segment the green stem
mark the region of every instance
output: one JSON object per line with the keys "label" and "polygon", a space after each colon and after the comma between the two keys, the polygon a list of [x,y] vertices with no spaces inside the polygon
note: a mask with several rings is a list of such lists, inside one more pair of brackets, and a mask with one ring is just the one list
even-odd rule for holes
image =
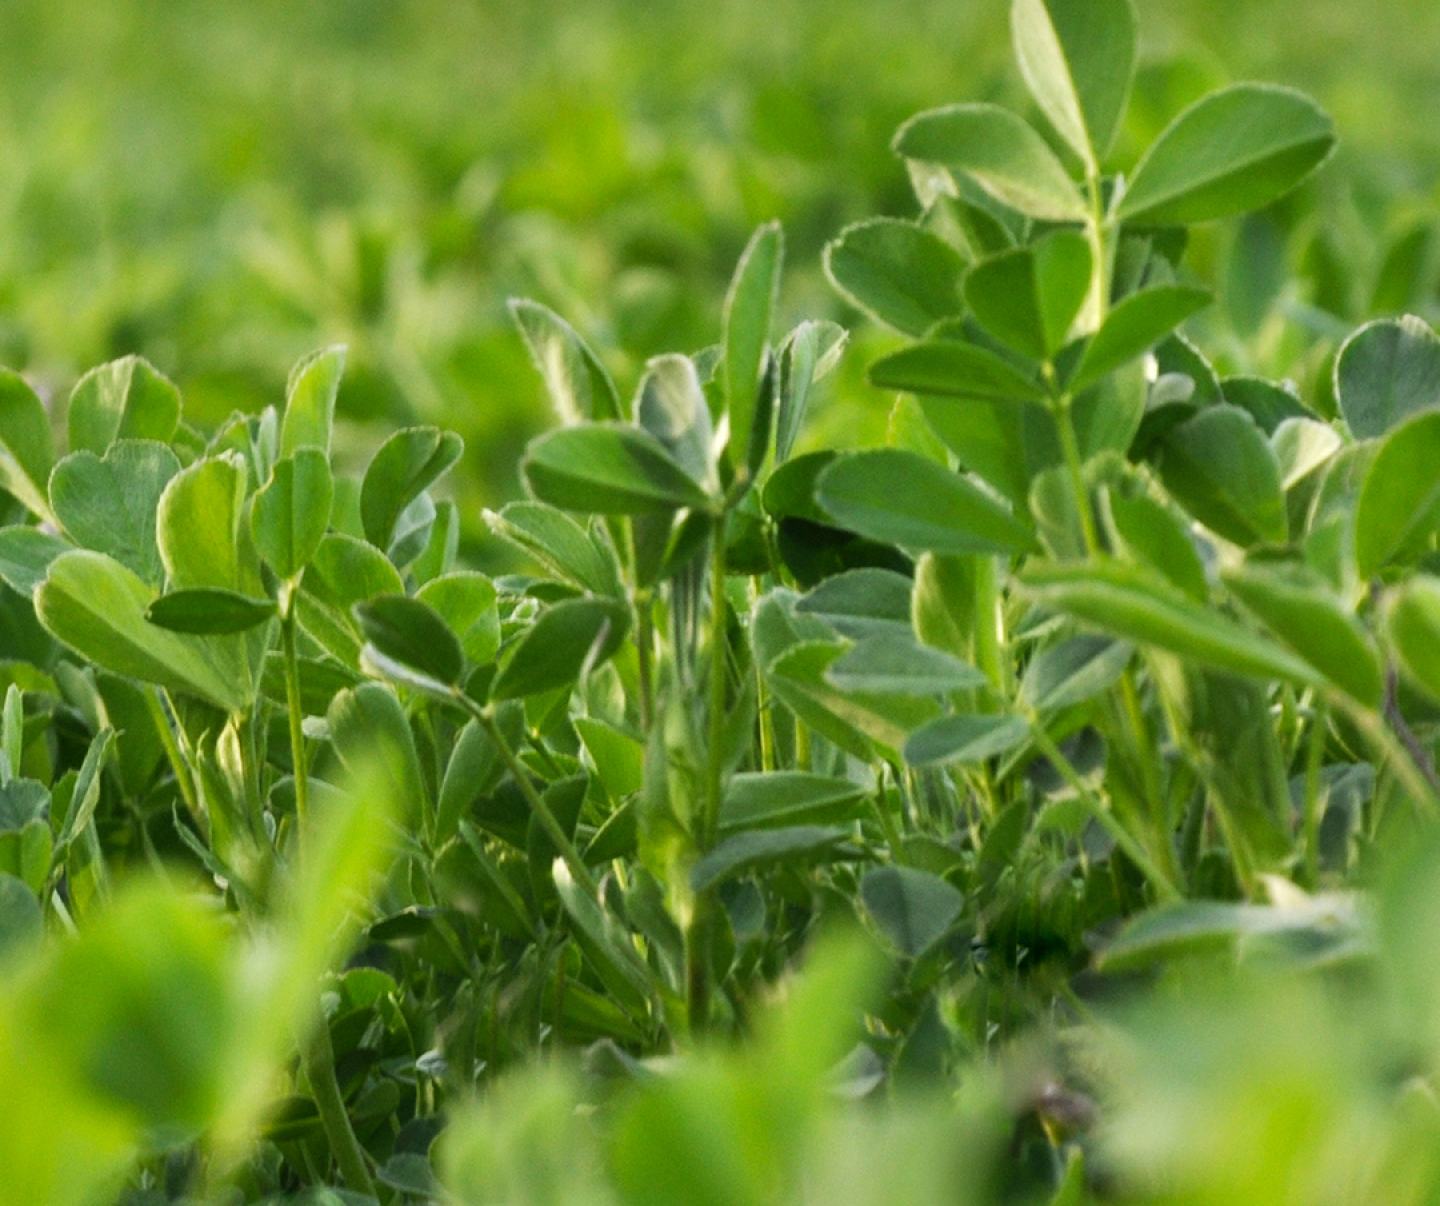
{"label": "green stem", "polygon": [[297,840],[303,848],[304,836],[308,826],[309,808],[308,775],[305,752],[298,658],[296,650],[296,623],[293,609],[288,609],[281,623],[281,629],[289,736],[291,752],[297,823]]}
{"label": "green stem", "polygon": [[726,570],[724,541],[725,517],[723,513],[716,518],[710,569],[710,657],[707,720],[708,724],[705,809],[698,835],[701,850],[708,850],[717,831],[723,788],[723,750],[726,692],[727,647],[725,617],[725,582]]}
{"label": "green stem", "polygon": [[1045,731],[1038,717],[1030,717],[1032,738],[1039,749],[1086,805],[1091,814],[1111,835],[1117,844],[1151,882],[1161,900],[1178,900],[1182,894],[1172,877],[1152,860],[1142,844],[1135,839],[1102,799],[1091,792],[1078,771]]}
{"label": "green stem", "polygon": [[306,1074],[326,1136],[344,1182],[348,1188],[373,1197],[377,1194],[364,1153],[355,1134],[339,1088],[327,1020],[322,1017],[311,1036],[302,1046]]}
{"label": "green stem", "polygon": [[639,687],[639,705],[642,730],[648,733],[654,717],[653,658],[653,602],[649,591],[637,593],[635,604],[637,617],[636,634]]}
{"label": "green stem", "polygon": [[592,897],[599,898],[599,886],[571,840],[534,786],[527,771],[504,736],[492,714],[462,692],[457,692],[456,698],[483,728],[496,747],[532,812],[565,863],[573,879]]}
{"label": "green stem", "polygon": [[1072,400],[1069,394],[1062,394],[1055,402],[1052,412],[1054,416],[1070,483],[1074,505],[1080,522],[1083,542],[1087,553],[1092,557],[1098,555],[1101,548],[1090,500],[1084,477],[1084,466],[1071,411]]}
{"label": "green stem", "polygon": [[201,808],[188,767],[175,740],[166,712],[157,688],[142,692],[165,754],[177,784],[177,788],[190,814],[205,836],[209,834],[208,819]]}
{"label": "green stem", "polygon": [[1319,787],[1329,717],[1328,708],[1323,702],[1316,701],[1310,729],[1305,770],[1304,791],[1304,819],[1305,859],[1307,883],[1312,890],[1318,887],[1320,874],[1319,863],[1319,838],[1321,823]]}

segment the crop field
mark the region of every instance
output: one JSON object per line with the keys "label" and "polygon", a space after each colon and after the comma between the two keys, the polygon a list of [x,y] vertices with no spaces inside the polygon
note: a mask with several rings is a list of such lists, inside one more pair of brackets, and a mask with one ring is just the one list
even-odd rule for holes
{"label": "crop field", "polygon": [[8,0],[0,17],[0,1206],[210,1204],[617,1206],[1422,1203],[1440,1200],[1440,224],[1440,10],[1431,1],[839,0],[190,2]]}

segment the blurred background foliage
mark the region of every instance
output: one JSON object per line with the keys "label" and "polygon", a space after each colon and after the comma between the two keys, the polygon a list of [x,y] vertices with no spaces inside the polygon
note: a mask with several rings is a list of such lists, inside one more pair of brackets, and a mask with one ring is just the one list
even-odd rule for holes
{"label": "blurred background foliage", "polygon": [[[844,223],[872,213],[912,213],[911,191],[888,139],[910,112],[964,96],[1025,103],[1007,77],[1007,6],[998,0],[667,0],[470,0],[190,0],[8,0],[0,9],[0,359],[61,397],[82,367],[129,352],[143,352],[186,390],[188,412],[204,423],[279,399],[282,368],[308,349],[339,339],[353,350],[341,407],[352,425],[435,422],[460,429],[470,447],[457,483],[470,540],[480,539],[479,508],[513,493],[517,452],[543,421],[538,385],[503,310],[508,295],[534,295],[569,316],[608,356],[625,383],[649,354],[703,343],[713,329],[729,266],[757,221],[782,218],[792,250],[783,306],[792,315],[850,317],[823,283],[818,253]],[[1149,0],[1140,6],[1146,64],[1116,165],[1199,91],[1225,78],[1262,77],[1305,87],[1336,115],[1345,151],[1290,211],[1241,226],[1237,246],[1197,247],[1191,262],[1222,287],[1235,370],[1292,372],[1298,351],[1376,309],[1430,309],[1436,276],[1428,212],[1440,157],[1432,114],[1440,101],[1440,9],[1429,0],[1307,4],[1302,17],[1284,0]],[[877,436],[887,409],[861,381],[856,354],[816,439],[853,444]],[[1305,293],[1266,328],[1270,283],[1299,268]],[[1323,351],[1308,363],[1323,382]]]}

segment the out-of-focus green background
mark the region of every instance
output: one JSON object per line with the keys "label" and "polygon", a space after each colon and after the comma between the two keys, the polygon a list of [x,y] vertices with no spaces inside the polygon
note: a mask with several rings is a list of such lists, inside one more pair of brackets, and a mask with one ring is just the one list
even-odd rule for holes
{"label": "out-of-focus green background", "polygon": [[[518,449],[543,420],[538,388],[503,311],[508,294],[532,294],[564,312],[603,349],[624,382],[647,354],[708,343],[733,258],[755,222],[779,216],[790,238],[785,311],[847,317],[818,273],[820,247],[848,221],[873,213],[912,213],[908,182],[887,148],[894,126],[917,108],[981,96],[1018,102],[1002,0],[222,0],[6,0],[0,7],[0,357],[60,397],[87,365],[137,350],[183,385],[192,417],[204,422],[279,399],[288,365],[309,347],[341,339],[353,349],[342,405],[350,422],[434,421],[461,430],[470,445],[459,484],[468,515],[512,490]],[[1346,148],[1319,183],[1350,273],[1369,271],[1394,227],[1428,208],[1440,153],[1440,7],[1431,0],[1138,0],[1147,62],[1117,164],[1200,88],[1228,78],[1271,78],[1310,90],[1335,114]],[[884,417],[865,410],[857,368],[841,381],[847,431]]]}

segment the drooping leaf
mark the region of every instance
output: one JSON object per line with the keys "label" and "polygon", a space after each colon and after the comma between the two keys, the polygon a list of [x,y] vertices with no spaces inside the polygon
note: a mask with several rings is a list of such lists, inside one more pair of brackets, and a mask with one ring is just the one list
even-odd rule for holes
{"label": "drooping leaf", "polygon": [[1020,699],[1037,713],[1055,712],[1095,698],[1117,682],[1133,658],[1133,649],[1128,643],[1092,635],[1081,635],[1048,646],[1033,657],[1027,666],[1020,687]]}
{"label": "drooping leaf", "polygon": [[1330,118],[1304,95],[1288,88],[1257,84],[1237,84],[1206,96],[1181,113],[1154,143],[1136,168],[1117,212],[1124,221],[1148,225],[1194,224],[1262,208],[1291,190],[1327,158],[1336,141]]}
{"label": "drooping leaf", "polygon": [[494,583],[483,574],[469,571],[458,571],[433,578],[416,593],[416,598],[434,610],[458,639],[465,658],[476,665],[486,664],[494,657],[500,642],[500,627],[497,606],[497,592]]}
{"label": "drooping leaf", "polygon": [[1282,646],[1252,632],[1217,611],[1203,606],[1151,571],[1110,561],[1028,566],[1020,578],[1028,593],[1043,607],[1076,617],[1090,626],[1139,643],[1157,646],[1203,665],[1240,674],[1279,679],[1303,685],[1316,685],[1318,677],[1308,664]]}
{"label": "drooping leaf", "polygon": [[260,555],[281,579],[290,579],[300,573],[314,556],[329,525],[333,502],[333,481],[327,456],[317,448],[306,447],[276,462],[269,480],[252,498],[250,521],[254,544]]}
{"label": "drooping leaf", "polygon": [[703,508],[709,500],[699,483],[693,480],[654,437],[639,428],[621,424],[585,424],[550,432],[529,444],[521,471],[532,493],[542,501],[563,509],[587,513],[635,515],[659,514],[687,507]]}
{"label": "drooping leaf", "polygon": [[827,578],[795,602],[795,615],[815,617],[843,636],[858,641],[882,634],[901,636],[909,633],[910,581],[904,575],[888,570],[873,567],[850,570]]}
{"label": "drooping leaf", "polygon": [[609,374],[589,346],[565,320],[548,308],[532,300],[512,299],[509,303],[510,312],[525,341],[532,359],[544,382],[547,393],[562,423],[617,420],[622,418],[618,393]]}
{"label": "drooping leaf", "polygon": [[1030,728],[1023,718],[993,714],[959,714],[936,719],[916,730],[904,745],[904,756],[907,763],[913,766],[975,765],[1014,750],[1028,738]]}
{"label": "drooping leaf", "polygon": [[937,944],[959,919],[965,904],[965,896],[947,881],[929,872],[912,867],[888,866],[869,871],[860,883],[860,896],[868,914],[887,939],[907,958],[919,958]]}
{"label": "drooping leaf", "polygon": [[999,253],[975,264],[964,281],[965,302],[982,326],[1008,346],[1036,360],[1049,360],[1064,344],[1091,288],[1093,260],[1088,240],[1079,232],[1061,229],[1025,247]]}
{"label": "drooping leaf", "polygon": [[1346,340],[1335,363],[1334,378],[1336,397],[1342,414],[1357,440],[1383,436],[1418,412],[1440,407],[1440,338],[1422,318],[1407,316],[1397,319],[1384,319],[1364,325]]}
{"label": "drooping leaf", "polygon": [[828,681],[841,691],[924,696],[932,696],[976,688],[986,684],[986,677],[971,665],[941,650],[920,644],[909,634],[879,634],[863,639],[831,665],[827,672]]}
{"label": "drooping leaf", "polygon": [[499,512],[485,512],[486,522],[495,535],[520,550],[561,581],[570,583],[588,592],[616,596],[622,593],[614,558],[570,515],[545,503],[525,500],[506,504]]}
{"label": "drooping leaf", "polygon": [[1225,574],[1224,580],[1231,592],[1283,642],[1329,680],[1364,705],[1378,707],[1383,689],[1383,676],[1378,653],[1362,626],[1317,577],[1256,563]]}
{"label": "drooping leaf", "polygon": [[245,702],[245,688],[222,663],[218,664],[203,639],[182,637],[151,624],[145,616],[156,595],[138,576],[112,558],[85,549],[65,553],[55,560],[35,596],[37,614],[52,635],[82,655],[113,672],[198,697],[230,712],[239,709]]}
{"label": "drooping leaf", "polygon": [[1087,204],[1059,160],[1036,131],[1014,113],[991,104],[959,104],[924,112],[908,120],[896,134],[894,149],[905,158],[932,163],[966,174],[996,199],[1030,217],[1054,221],[1084,220]]}
{"label": "drooping leaf", "polygon": [[824,249],[824,266],[831,283],[849,302],[881,322],[911,336],[921,336],[939,321],[961,314],[966,306],[960,289],[967,262],[950,244],[920,225],[893,218],[874,218],[849,226]]}
{"label": "drooping leaf", "polygon": [[806,825],[781,828],[744,830],[722,840],[695,865],[691,874],[691,890],[702,892],[736,876],[779,864],[789,866],[826,859],[850,833],[846,828]]}
{"label": "drooping leaf", "polygon": [[1028,526],[1001,504],[961,476],[919,455],[889,448],[843,456],[819,475],[818,500],[840,525],[867,537],[908,548],[946,554],[1029,552],[1036,544]]}
{"label": "drooping leaf", "polygon": [[1017,60],[1028,88],[1052,126],[1093,171],[1109,149],[1124,113],[1136,61],[1136,19],[1131,0],[1015,0],[1010,16]]}
{"label": "drooping leaf", "polygon": [[375,673],[411,688],[442,697],[448,697],[459,683],[464,667],[463,655],[455,635],[434,611],[421,601],[401,595],[379,596],[356,605],[354,612],[366,642],[362,654],[362,663]]}
{"label": "drooping leaf", "polygon": [[71,453],[85,451],[103,456],[115,440],[124,439],[155,441],[165,445],[173,437],[181,414],[181,398],[177,387],[142,357],[130,355],[90,370],[77,382],[69,398],[67,417],[68,440]]}
{"label": "drooping leaf", "polygon": [[574,681],[587,666],[601,664],[617,650],[628,632],[629,612],[623,604],[611,599],[585,598],[561,601],[547,608],[522,637],[496,677],[490,695],[497,700],[519,698],[564,686]]}
{"label": "drooping leaf", "polygon": [[146,619],[152,624],[172,632],[199,635],[225,635],[248,631],[275,616],[275,604],[269,599],[252,597],[228,590],[213,588],[191,588],[176,591],[157,597],[146,611]]}
{"label": "drooping leaf", "polygon": [[457,434],[432,427],[413,427],[396,432],[382,445],[365,472],[360,492],[360,512],[366,539],[382,550],[388,550],[402,514],[415,499],[458,461],[464,449],[463,441]]}

